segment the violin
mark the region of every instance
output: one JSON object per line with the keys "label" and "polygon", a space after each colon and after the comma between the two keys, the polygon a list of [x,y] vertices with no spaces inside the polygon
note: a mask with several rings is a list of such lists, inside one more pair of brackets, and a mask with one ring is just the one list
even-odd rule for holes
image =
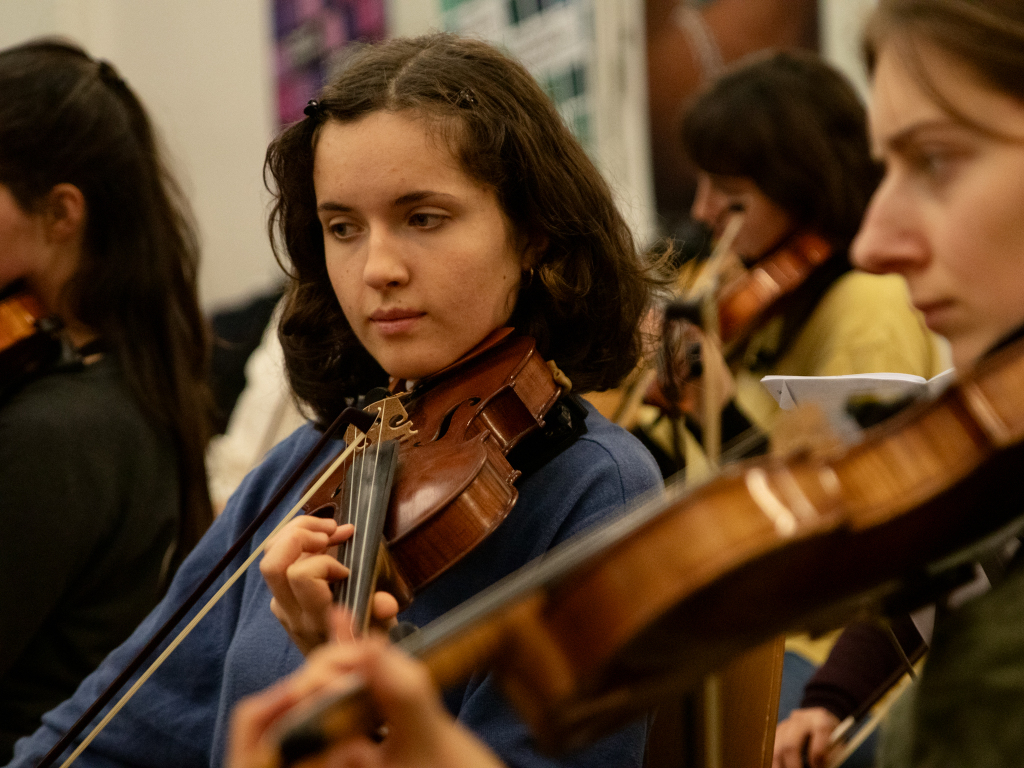
{"label": "violin", "polygon": [[[628,722],[671,695],[685,691],[739,653],[783,632],[799,629],[818,631],[843,624],[855,615],[899,602],[905,611],[913,598],[930,601],[950,570],[1023,529],[1024,490],[1015,481],[1024,460],[1024,404],[1018,384],[1024,379],[1024,341],[1018,341],[982,362],[970,377],[952,386],[935,401],[918,404],[866,432],[863,442],[839,452],[758,459],[738,464],[702,487],[669,486],[664,493],[629,508],[616,520],[593,529],[549,552],[401,642],[403,648],[423,661],[442,688],[490,669],[545,750],[559,751],[582,746]],[[356,684],[282,721],[277,766],[291,764],[360,729],[380,725],[367,693]]]}
{"label": "violin", "polygon": [[[812,232],[797,232],[784,240],[782,245],[761,258],[754,264],[730,279],[710,297],[688,295],[670,302],[665,307],[662,358],[655,369],[636,375],[633,386],[617,404],[609,418],[628,428],[632,428],[638,416],[637,406],[642,401],[676,417],[680,411],[671,392],[702,368],[694,364],[700,356],[686,349],[680,355],[670,341],[670,322],[676,320],[685,320],[716,336],[727,358],[740,347],[749,334],[771,317],[785,310],[787,301],[833,253],[832,247],[824,238]],[[708,262],[727,263],[725,254],[742,223],[742,214],[733,214],[719,243]],[[702,274],[694,281],[705,287],[714,283]],[[707,300],[714,302],[710,314],[702,304]],[[707,329],[709,313],[718,328]],[[715,271],[725,272],[724,267]]]}
{"label": "violin", "polygon": [[781,309],[781,303],[806,281],[815,270],[832,256],[832,248],[822,237],[811,232],[800,232],[788,238],[783,246],[761,258],[744,273],[724,286],[718,297],[718,311],[721,339],[724,344],[731,345],[742,339],[761,322]]}
{"label": "violin", "polygon": [[[531,433],[545,426],[544,417],[564,391],[546,362],[537,354],[533,338],[511,336],[507,327],[495,333],[458,362],[421,382],[413,391],[369,406],[369,410],[384,415],[386,404],[394,400],[387,419],[379,419],[368,435],[359,455],[369,454],[380,440],[398,439],[397,468],[383,523],[384,550],[372,545],[369,550],[384,561],[365,563],[369,568],[381,568],[387,588],[405,608],[413,595],[465,557],[507,517],[519,495],[514,484],[521,473],[510,464],[506,455]],[[352,495],[347,477],[355,458],[338,466],[303,507],[304,513],[332,517],[340,523],[353,521],[344,506]],[[357,616],[358,623],[365,623],[365,616]]]}
{"label": "violin", "polygon": [[[507,516],[519,495],[513,484],[520,474],[509,463],[505,455],[546,424],[544,417],[570,385],[567,378],[542,359],[532,338],[512,335],[512,329],[499,329],[452,366],[422,381],[410,394],[397,398],[404,405],[402,411],[384,410],[391,397],[371,407],[369,413],[353,408],[345,409],[213,569],[62,738],[50,750],[36,768],[51,766],[161,645],[251,539],[340,428],[353,424],[362,434],[347,432],[348,447],[321,471],[293,510],[281,520],[275,532],[298,511],[317,514],[348,515],[344,502],[353,456],[364,442],[398,441],[397,464],[384,530],[391,547],[384,571],[392,570],[391,582],[400,586],[395,597],[408,602],[413,592],[433,580],[475,547]],[[140,679],[146,679],[245,568],[263,551],[261,544]],[[62,765],[69,765],[135,691],[133,687]]]}
{"label": "violin", "polygon": [[18,282],[0,290],[0,392],[4,391],[27,375],[39,369],[56,357],[60,349],[60,343],[55,333],[61,328],[59,321],[47,313],[40,301]]}

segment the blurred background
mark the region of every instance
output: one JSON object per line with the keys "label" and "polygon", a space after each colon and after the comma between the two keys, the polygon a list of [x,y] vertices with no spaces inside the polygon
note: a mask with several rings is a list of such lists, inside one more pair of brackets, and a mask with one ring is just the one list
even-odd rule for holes
{"label": "blurred background", "polygon": [[274,291],[281,277],[267,241],[265,219],[269,196],[263,185],[262,168],[265,145],[281,126],[302,116],[302,109],[337,63],[359,42],[444,29],[482,37],[505,46],[533,71],[613,186],[622,209],[641,244],[672,232],[684,222],[693,193],[693,175],[678,144],[678,119],[689,98],[721,68],[751,52],[766,48],[802,47],[818,50],[864,88],[865,79],[856,42],[872,0],[473,0],[47,0],[0,0],[0,48],[42,35],[68,36],[116,66],[148,106],[196,212],[204,248],[200,295],[205,309],[212,314]]}

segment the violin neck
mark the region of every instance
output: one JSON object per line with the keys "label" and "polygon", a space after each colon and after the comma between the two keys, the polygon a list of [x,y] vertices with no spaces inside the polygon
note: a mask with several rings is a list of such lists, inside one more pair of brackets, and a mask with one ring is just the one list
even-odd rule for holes
{"label": "violin neck", "polygon": [[340,505],[336,520],[338,524],[351,523],[356,527],[353,536],[338,547],[338,560],[350,570],[348,577],[336,584],[334,592],[335,602],[345,606],[352,614],[354,635],[364,634],[369,625],[373,594],[376,585],[384,528],[397,462],[397,440],[383,440],[367,447],[354,458],[346,476],[344,487],[345,503]]}

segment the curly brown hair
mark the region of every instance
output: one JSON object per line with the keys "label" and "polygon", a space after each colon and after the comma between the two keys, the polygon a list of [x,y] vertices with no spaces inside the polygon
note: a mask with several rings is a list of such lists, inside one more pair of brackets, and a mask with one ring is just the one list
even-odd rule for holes
{"label": "curly brown hair", "polygon": [[291,385],[298,398],[310,406],[318,423],[326,423],[344,407],[346,400],[386,381],[386,374],[359,343],[344,316],[327,275],[322,228],[317,216],[313,177],[314,154],[320,128],[326,121],[353,122],[375,111],[412,111],[426,117],[468,176],[492,189],[517,238],[547,245],[530,265],[535,277],[523,281],[509,325],[536,339],[541,355],[553,361],[572,379],[576,392],[611,388],[636,366],[641,350],[640,319],[647,306],[654,280],[611,196],[608,186],[528,71],[488,44],[447,34],[435,34],[412,39],[397,39],[364,47],[351,56],[323,91],[308,118],[287,128],[269,146],[265,169],[275,199],[268,226],[278,259],[291,277],[279,331]]}

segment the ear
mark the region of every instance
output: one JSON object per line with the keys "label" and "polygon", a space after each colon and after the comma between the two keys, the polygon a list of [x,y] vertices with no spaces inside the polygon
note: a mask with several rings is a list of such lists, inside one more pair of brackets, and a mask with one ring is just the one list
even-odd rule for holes
{"label": "ear", "polygon": [[48,237],[54,241],[61,242],[80,238],[84,231],[86,219],[86,202],[83,194],[77,186],[69,183],[61,183],[54,186],[46,196],[44,212]]}
{"label": "ear", "polygon": [[550,242],[549,237],[545,234],[537,234],[529,238],[522,252],[521,259],[521,268],[523,272],[530,271],[540,264],[544,255],[548,249]]}

